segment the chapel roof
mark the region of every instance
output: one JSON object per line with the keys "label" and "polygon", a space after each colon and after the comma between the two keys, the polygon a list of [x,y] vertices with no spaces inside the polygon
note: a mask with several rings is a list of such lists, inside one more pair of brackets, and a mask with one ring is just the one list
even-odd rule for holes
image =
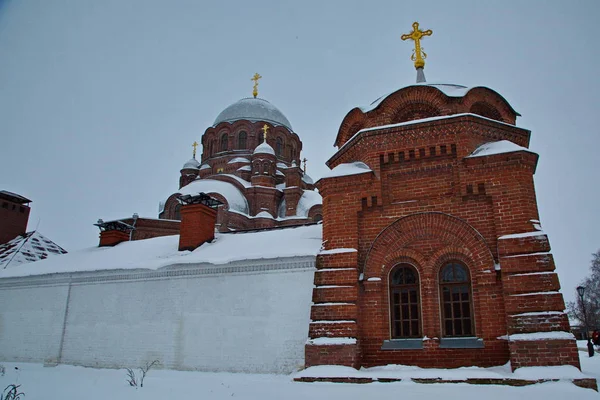
{"label": "chapel roof", "polygon": [[239,120],[248,120],[253,122],[262,121],[270,123],[276,126],[283,126],[293,132],[291,124],[282,112],[276,107],[265,99],[257,98],[243,98],[227,107],[218,115],[213,124],[213,128],[221,122],[227,122],[232,123]]}
{"label": "chapel roof", "polygon": [[4,269],[48,258],[50,256],[64,254],[68,252],[35,230],[18,236],[12,240],[4,244],[0,245],[0,269]]}

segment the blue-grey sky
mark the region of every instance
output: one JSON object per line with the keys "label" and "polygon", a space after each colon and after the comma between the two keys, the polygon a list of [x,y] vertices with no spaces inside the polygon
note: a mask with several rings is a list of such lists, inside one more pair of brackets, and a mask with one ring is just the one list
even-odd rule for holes
{"label": "blue-grey sky", "polygon": [[0,0],[0,188],[18,193],[33,199],[29,230],[36,229],[70,251],[97,244],[97,228],[92,225],[97,219],[128,217],[133,213],[156,218],[158,202],[177,188],[179,169],[191,156],[191,146],[227,105],[251,94],[253,73],[262,74],[258,95],[272,102],[286,115],[303,141],[309,174],[316,180],[326,171],[325,161],[334,153],[333,142],[342,119],[349,110],[415,81],[415,70],[409,59],[413,45],[399,40],[415,20],[435,33],[422,42],[428,57],[425,70],[428,81],[487,86],[501,93],[522,115],[516,125],[532,130],[531,149],[541,155],[535,179],[542,225],[549,235],[566,298],[573,299],[573,289],[586,274],[592,253],[600,248],[599,180],[597,162],[600,139],[595,121],[600,108],[598,75],[600,2],[596,1],[323,1],[234,1],[220,2],[172,0]]}

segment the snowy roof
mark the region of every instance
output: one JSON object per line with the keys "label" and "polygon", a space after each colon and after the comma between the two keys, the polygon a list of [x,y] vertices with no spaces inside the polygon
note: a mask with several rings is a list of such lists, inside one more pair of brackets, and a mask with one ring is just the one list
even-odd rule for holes
{"label": "snowy roof", "polygon": [[279,109],[264,99],[256,98],[244,98],[224,109],[217,117],[214,122],[213,127],[222,122],[234,122],[239,120],[260,121],[268,122],[278,126],[284,126],[291,131],[293,131],[289,121]]}
{"label": "snowy roof", "polygon": [[199,169],[202,170],[209,169],[211,168],[210,165],[206,164],[202,164],[204,165],[201,165]]}
{"label": "snowy roof", "polygon": [[[471,90],[482,86],[467,87],[462,85],[455,84],[439,83],[430,83],[425,82],[421,83],[418,83],[404,87],[404,88],[397,89],[378,98],[367,106],[358,107],[361,111],[366,113],[375,109],[388,97],[399,90],[410,87],[426,86],[436,88],[444,94],[449,97],[463,97]],[[515,111],[516,115],[520,115],[519,113]],[[493,90],[488,88],[486,89]]]}
{"label": "snowy roof", "polygon": [[237,171],[251,171],[251,167],[247,165],[245,166],[243,166],[237,169]]}
{"label": "snowy roof", "polygon": [[246,158],[240,157],[236,157],[234,158],[228,162],[228,164],[241,163],[250,163],[250,160]]}
{"label": "snowy roof", "polygon": [[370,172],[372,172],[368,165],[362,162],[357,161],[350,163],[343,163],[337,166],[330,171],[324,174],[323,178],[328,178],[344,176],[360,174]]}
{"label": "snowy roof", "polygon": [[94,247],[70,253],[60,257],[54,257],[28,265],[27,268],[19,268],[0,270],[0,278],[65,272],[132,269],[157,269],[172,265],[207,263],[220,264],[243,260],[272,259],[282,257],[317,256],[322,244],[322,235],[321,224],[264,231],[229,234],[216,233],[214,242],[204,244],[191,252],[178,250],[179,235],[175,235],[121,243],[113,247]]}
{"label": "snowy roof", "polygon": [[264,210],[260,212],[254,217],[259,218],[268,218],[273,219],[274,217],[268,212]]}
{"label": "snowy roof", "polygon": [[302,179],[305,183],[310,184],[314,184],[314,182],[312,178],[308,175],[305,173],[302,177]]}
{"label": "snowy roof", "polygon": [[27,203],[31,203],[31,200],[28,199],[18,194],[4,190],[0,190],[0,198],[4,198],[10,201],[17,203],[23,204]]}
{"label": "snowy roof", "polygon": [[257,146],[255,149],[253,154],[270,154],[275,155],[275,152],[273,148],[265,141]]}
{"label": "snowy roof", "polygon": [[195,158],[192,158],[184,164],[182,169],[199,169],[197,168],[201,165],[200,164]]}
{"label": "snowy roof", "polygon": [[210,179],[198,179],[183,187],[177,192],[183,195],[190,194],[195,195],[201,192],[208,194],[215,193],[221,194],[226,200],[230,209],[247,214],[248,212],[248,204],[246,199],[242,192],[232,184],[228,182],[221,181]]}
{"label": "snowy roof", "polygon": [[316,205],[322,205],[322,196],[318,192],[310,190],[304,190],[303,194],[299,200],[296,211],[296,215],[303,217],[308,217],[308,215],[310,208]]}
{"label": "snowy roof", "polygon": [[35,230],[18,236],[14,239],[4,244],[0,245],[0,269],[12,268],[24,263],[28,263],[44,259],[54,255],[66,254],[68,252]]}
{"label": "snowy roof", "polygon": [[467,158],[480,157],[492,155],[497,154],[508,153],[520,151],[524,151],[529,152],[535,154],[527,148],[520,146],[510,141],[506,140],[501,140],[494,142],[489,142],[481,145],[470,154]]}

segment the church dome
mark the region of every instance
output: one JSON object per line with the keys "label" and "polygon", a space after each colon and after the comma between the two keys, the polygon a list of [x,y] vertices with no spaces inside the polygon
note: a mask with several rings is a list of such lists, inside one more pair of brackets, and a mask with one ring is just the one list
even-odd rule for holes
{"label": "church dome", "polygon": [[184,164],[182,169],[199,169],[200,164],[196,159],[192,158]]}
{"label": "church dome", "polygon": [[254,151],[253,154],[268,154],[275,155],[275,152],[273,148],[265,141],[257,146]]}
{"label": "church dome", "polygon": [[253,122],[260,121],[268,122],[276,126],[283,126],[292,131],[293,131],[289,121],[279,109],[264,99],[256,98],[244,98],[232,104],[223,110],[217,117],[214,122],[213,127],[222,122],[234,122],[240,120],[248,120]]}

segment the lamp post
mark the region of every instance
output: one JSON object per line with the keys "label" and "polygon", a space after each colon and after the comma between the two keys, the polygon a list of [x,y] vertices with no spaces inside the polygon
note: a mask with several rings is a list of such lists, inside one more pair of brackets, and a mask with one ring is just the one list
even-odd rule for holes
{"label": "lamp post", "polygon": [[589,330],[587,317],[586,306],[584,301],[585,287],[579,285],[576,289],[581,301],[581,306],[584,317],[585,332],[585,336],[587,340],[587,344],[589,357],[594,356],[594,347],[591,341],[589,334]]}

